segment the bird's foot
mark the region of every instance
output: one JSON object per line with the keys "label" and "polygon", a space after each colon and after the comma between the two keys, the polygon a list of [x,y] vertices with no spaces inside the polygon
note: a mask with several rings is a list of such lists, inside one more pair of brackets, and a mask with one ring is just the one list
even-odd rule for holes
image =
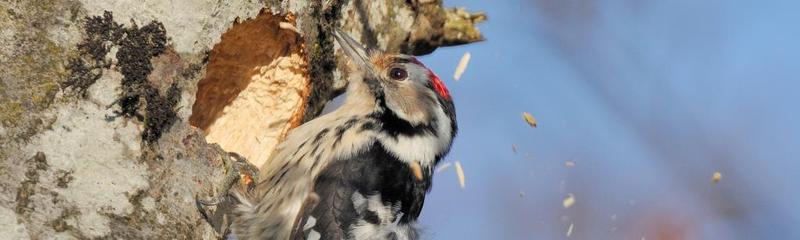
{"label": "bird's foot", "polygon": [[203,218],[215,229],[221,234],[225,234],[228,224],[227,217],[234,208],[236,204],[230,200],[232,188],[237,187],[237,191],[248,192],[254,188],[258,174],[257,168],[246,161],[246,159],[235,153],[230,153],[222,160],[226,174],[220,186],[217,196],[213,196],[209,198],[203,199],[196,195],[196,205]]}
{"label": "bird's foot", "polygon": [[198,199],[198,203],[207,206],[212,206],[217,205],[225,200],[230,191],[237,183],[243,192],[249,192],[255,187],[256,179],[258,175],[258,169],[252,165],[243,157],[235,153],[229,153],[227,157],[223,159],[223,165],[226,171],[226,175],[224,178],[222,183],[220,184],[221,188],[219,192],[219,196],[213,197],[210,200]]}

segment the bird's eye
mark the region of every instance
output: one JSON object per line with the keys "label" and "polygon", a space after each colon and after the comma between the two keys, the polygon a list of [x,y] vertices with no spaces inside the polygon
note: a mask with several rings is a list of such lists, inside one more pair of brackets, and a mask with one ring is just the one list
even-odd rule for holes
{"label": "bird's eye", "polygon": [[389,76],[391,79],[401,81],[406,79],[408,75],[407,71],[405,69],[397,67],[390,69],[389,74]]}

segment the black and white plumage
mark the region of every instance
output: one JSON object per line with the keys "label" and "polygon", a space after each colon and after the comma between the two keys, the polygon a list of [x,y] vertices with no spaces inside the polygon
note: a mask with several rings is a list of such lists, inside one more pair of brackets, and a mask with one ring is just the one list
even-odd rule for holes
{"label": "black and white plumage", "polygon": [[430,190],[433,168],[448,152],[457,129],[454,107],[449,92],[436,75],[413,57],[399,54],[385,54],[378,51],[365,49],[347,35],[337,30],[334,34],[338,43],[359,69],[349,81],[346,101],[339,109],[308,122],[291,131],[261,171],[255,189],[248,193],[234,193],[240,203],[235,212],[231,228],[236,239],[417,239],[419,234],[414,224],[421,211],[426,193]]}

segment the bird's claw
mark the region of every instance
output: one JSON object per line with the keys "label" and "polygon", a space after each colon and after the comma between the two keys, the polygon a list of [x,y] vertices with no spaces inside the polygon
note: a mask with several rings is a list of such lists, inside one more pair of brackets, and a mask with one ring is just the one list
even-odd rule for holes
{"label": "bird's claw", "polygon": [[221,234],[225,234],[227,228],[226,216],[231,209],[232,203],[230,197],[232,188],[237,185],[242,186],[244,190],[249,191],[254,188],[258,171],[256,167],[248,163],[246,159],[235,153],[229,153],[227,157],[223,157],[223,166],[226,172],[223,180],[219,188],[218,195],[203,199],[198,196],[195,197],[197,207],[204,219]]}

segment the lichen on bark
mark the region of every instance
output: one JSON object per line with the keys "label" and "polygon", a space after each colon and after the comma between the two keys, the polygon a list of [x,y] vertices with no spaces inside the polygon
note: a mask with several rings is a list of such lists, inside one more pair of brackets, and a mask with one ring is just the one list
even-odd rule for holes
{"label": "lichen on bark", "polygon": [[[201,80],[214,76],[212,54],[225,33],[267,12],[284,17],[269,24],[280,24],[266,28],[282,32],[277,35],[240,33],[237,38],[250,38],[228,53],[241,53],[254,48],[281,48],[274,56],[292,56],[286,61],[270,62],[260,65],[244,60],[240,63],[254,68],[245,70],[238,81],[246,86],[274,82],[265,91],[245,92],[242,97],[252,97],[265,92],[275,99],[300,90],[296,105],[275,110],[290,116],[288,121],[258,127],[280,129],[284,135],[290,128],[316,117],[328,101],[344,91],[347,73],[338,69],[342,59],[334,46],[331,31],[338,26],[359,36],[372,47],[417,54],[429,53],[439,46],[456,43],[446,41],[449,32],[475,28],[446,28],[447,16],[439,1],[258,1],[254,0],[229,2],[196,0],[158,1],[154,0],[130,1],[63,0],[59,1],[0,1],[0,41],[8,44],[0,46],[0,111],[0,200],[0,235],[15,238],[175,238],[212,239],[218,237],[200,217],[194,204],[195,196],[219,195],[219,184],[229,168],[223,160],[231,150],[208,142],[207,133],[190,125]],[[295,69],[306,82],[289,88],[271,74],[281,69]],[[294,37],[294,45],[267,45],[268,41],[289,36]],[[290,23],[298,31],[281,28],[280,22]],[[265,56],[251,54],[254,62]],[[369,10],[373,6],[382,6],[380,11]],[[275,111],[264,115],[281,115]],[[288,46],[290,54],[282,51]]]}

